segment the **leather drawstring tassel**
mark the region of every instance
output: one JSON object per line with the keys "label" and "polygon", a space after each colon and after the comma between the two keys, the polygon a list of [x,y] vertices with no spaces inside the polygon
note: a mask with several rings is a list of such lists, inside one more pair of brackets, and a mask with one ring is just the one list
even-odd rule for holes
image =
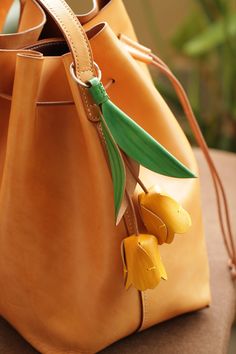
{"label": "leather drawstring tassel", "polygon": [[125,287],[128,290],[132,284],[137,290],[142,291],[149,289],[154,289],[162,279],[167,280],[167,276],[166,271],[162,262],[159,250],[158,242],[155,236],[148,234],[140,234],[139,231],[135,210],[132,199],[127,192],[127,196],[133,216],[135,229],[135,234],[125,238],[121,245],[121,251],[123,263]]}
{"label": "leather drawstring tassel", "polygon": [[123,240],[121,248],[124,268],[125,286],[127,290],[132,284],[138,291],[144,291],[148,289],[154,289],[159,283],[162,279],[167,280],[167,276],[166,271],[162,262],[160,254],[157,240],[155,236],[146,234],[141,234],[137,235],[133,235],[126,238]]}

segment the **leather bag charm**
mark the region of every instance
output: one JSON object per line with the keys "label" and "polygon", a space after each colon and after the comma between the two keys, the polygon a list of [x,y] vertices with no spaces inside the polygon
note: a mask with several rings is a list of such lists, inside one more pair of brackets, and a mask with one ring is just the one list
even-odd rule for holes
{"label": "leather bag charm", "polygon": [[132,284],[137,290],[144,291],[148,289],[154,289],[159,283],[162,279],[167,280],[167,275],[163,264],[161,258],[156,237],[152,235],[143,234],[129,236],[123,240],[122,245],[122,256],[124,268],[125,285],[127,290]]}
{"label": "leather bag charm", "polygon": [[[114,189],[116,216],[118,215],[122,200],[123,199],[124,187],[119,185],[120,181],[124,183],[124,176],[121,160],[118,155],[115,157],[116,163],[112,160],[115,154],[111,154],[111,147],[113,151],[114,141],[122,151],[129,157],[148,169],[160,174],[172,177],[181,178],[195,178],[194,174],[171,154],[158,142],[111,101],[101,81],[97,78],[89,80],[90,85],[89,90],[96,104],[100,107],[102,126],[105,136],[108,141],[107,147],[112,171]],[[114,139],[113,144],[110,143]]]}
{"label": "leather bag charm", "polygon": [[153,186],[147,193],[141,193],[139,196],[139,207],[141,216],[145,226],[149,233],[155,235],[158,239],[159,244],[167,243],[171,243],[174,239],[175,234],[183,234],[187,232],[192,225],[191,218],[188,212],[175,200],[170,196],[164,193],[158,191],[157,186]]}
{"label": "leather bag charm", "polygon": [[[110,99],[104,87],[99,78],[94,78],[89,81],[90,85],[89,90],[96,104],[100,107],[101,115],[101,124],[106,144],[113,181],[114,195],[116,218],[118,216],[126,187],[125,164],[120,149],[129,157],[148,169],[163,175],[180,178],[191,178],[195,177],[189,170],[143,129],[115,105]],[[139,195],[139,199],[140,213],[147,230],[151,234],[140,234],[137,227],[136,234],[125,238],[121,247],[124,270],[125,284],[127,290],[132,284],[138,291],[143,291],[149,289],[154,289],[159,283],[161,279],[167,279],[167,275],[159,251],[159,244],[172,242],[176,232],[185,233],[191,225],[191,219],[189,215],[175,200],[168,196],[163,194],[157,193],[155,188],[147,192]],[[133,207],[133,218],[136,219],[136,214]],[[133,204],[131,198],[129,203]]]}

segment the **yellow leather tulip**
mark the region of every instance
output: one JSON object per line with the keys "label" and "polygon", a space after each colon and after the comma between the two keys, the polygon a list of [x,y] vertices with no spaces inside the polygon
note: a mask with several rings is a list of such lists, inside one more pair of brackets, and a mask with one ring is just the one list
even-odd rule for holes
{"label": "yellow leather tulip", "polygon": [[141,193],[139,196],[139,204],[141,216],[145,226],[149,233],[155,235],[158,239],[158,244],[168,243],[172,242],[175,234],[182,234],[188,231],[191,226],[191,218],[187,211],[181,206],[178,202],[168,195],[164,193],[160,193],[159,188],[154,186],[150,189],[148,193]]}
{"label": "yellow leather tulip", "polygon": [[137,235],[133,235],[128,237],[123,241],[122,246],[122,255],[124,267],[125,284],[127,290],[132,284],[137,290],[144,291],[150,289],[154,289],[159,283],[162,278],[166,280],[167,276],[159,251],[158,244],[156,237],[152,235],[144,234]]}

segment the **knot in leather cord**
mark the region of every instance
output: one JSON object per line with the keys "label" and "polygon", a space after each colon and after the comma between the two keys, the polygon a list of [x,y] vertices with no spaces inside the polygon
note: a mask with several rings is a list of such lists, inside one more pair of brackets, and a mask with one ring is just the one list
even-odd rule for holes
{"label": "knot in leather cord", "polygon": [[236,260],[229,259],[229,267],[231,274],[232,280],[236,281]]}

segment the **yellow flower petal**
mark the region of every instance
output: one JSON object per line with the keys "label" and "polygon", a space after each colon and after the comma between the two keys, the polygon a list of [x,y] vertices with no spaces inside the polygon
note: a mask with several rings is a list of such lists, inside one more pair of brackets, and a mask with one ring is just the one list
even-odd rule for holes
{"label": "yellow flower petal", "polygon": [[168,232],[168,234],[165,242],[168,244],[172,243],[174,239],[175,233],[176,232],[174,232],[169,229]]}
{"label": "yellow flower petal", "polygon": [[157,240],[155,236],[151,235],[140,234],[139,236],[134,235],[128,237],[123,241],[122,246],[122,257],[124,264],[124,268],[126,288],[128,288],[132,285],[138,290],[143,291],[149,289],[154,289],[159,283],[162,278],[167,280],[167,275],[159,252]]}
{"label": "yellow flower petal", "polygon": [[167,242],[168,233],[167,228],[163,221],[159,218],[159,216],[154,213],[153,212],[142,205],[140,205],[140,209],[143,221],[150,234],[155,235],[158,239],[158,243],[160,244],[164,244],[162,243]]}
{"label": "yellow flower petal", "polygon": [[139,195],[140,210],[142,217],[144,223],[148,231],[160,238],[161,242],[163,240],[163,236],[159,236],[158,232],[155,230],[153,225],[154,221],[147,212],[147,210],[158,217],[163,223],[166,227],[168,236],[165,242],[170,243],[173,238],[175,233],[181,234],[187,232],[191,225],[191,219],[188,213],[178,202],[168,195],[163,193],[160,193],[157,187],[152,187],[148,193],[143,193]]}

